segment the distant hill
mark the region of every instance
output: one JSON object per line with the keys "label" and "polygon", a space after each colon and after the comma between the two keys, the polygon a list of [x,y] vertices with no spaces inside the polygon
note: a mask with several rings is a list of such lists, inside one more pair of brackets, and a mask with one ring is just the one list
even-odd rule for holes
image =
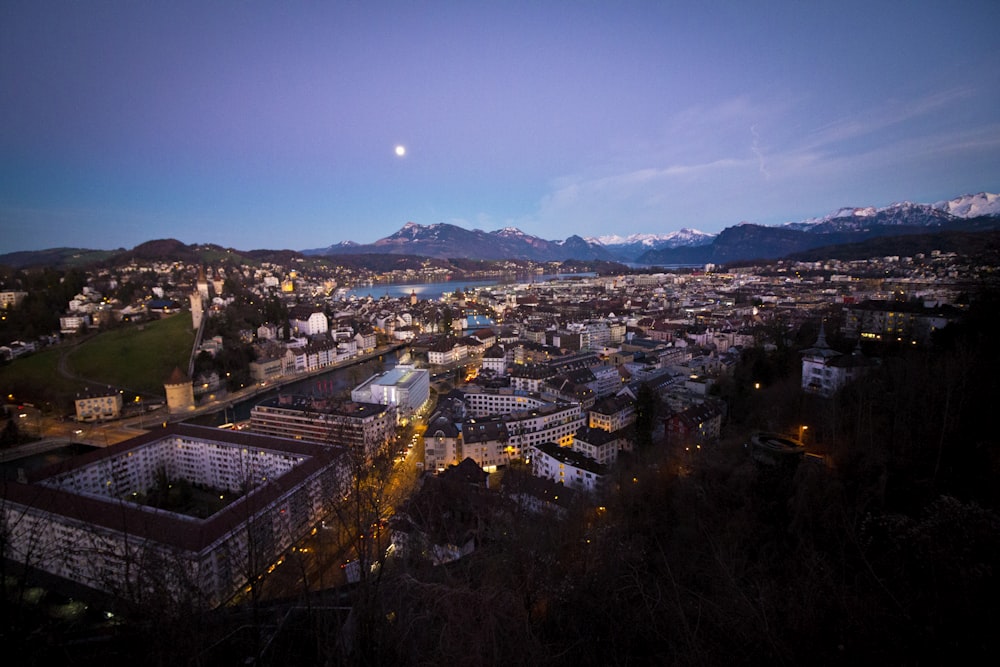
{"label": "distant hill", "polygon": [[865,260],[872,257],[929,255],[933,251],[953,253],[981,263],[1000,266],[1000,229],[990,231],[941,231],[937,232],[873,238],[862,242],[832,246],[825,246],[787,255],[786,259],[809,262],[813,262],[834,259],[845,261]]}
{"label": "distant hill", "polygon": [[300,252],[289,250],[260,250],[240,251],[212,244],[197,244],[187,245],[175,239],[159,239],[143,243],[129,250],[121,248],[114,250],[97,250],[69,248],[17,252],[0,255],[0,265],[18,269],[28,269],[36,267],[69,268],[75,267],[84,268],[95,266],[121,266],[137,261],[147,262],[152,261],[179,262],[195,264],[215,264],[230,261],[254,265],[263,262],[286,264],[295,258],[305,258]]}
{"label": "distant hill", "polygon": [[64,268],[83,267],[104,262],[123,250],[98,250],[78,248],[54,248],[37,251],[20,251],[0,255],[0,265],[6,266],[16,269],[23,269],[38,266],[59,267]]}
{"label": "distant hill", "polygon": [[371,244],[339,243],[323,248],[303,251],[308,255],[337,256],[348,254],[402,254],[444,259],[463,257],[490,260],[529,260],[543,262],[573,259],[616,261],[616,256],[601,245],[573,235],[564,241],[550,241],[526,234],[518,229],[509,227],[491,232],[476,229],[470,230],[447,223],[439,223],[426,226],[409,222],[396,232]]}

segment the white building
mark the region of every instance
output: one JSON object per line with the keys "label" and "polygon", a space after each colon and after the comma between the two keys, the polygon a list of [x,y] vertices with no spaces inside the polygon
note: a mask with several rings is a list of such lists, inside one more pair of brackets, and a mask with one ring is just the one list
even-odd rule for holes
{"label": "white building", "polygon": [[75,410],[76,420],[82,422],[101,421],[120,418],[123,405],[123,398],[120,392],[111,391],[104,394],[94,394],[78,397],[75,401]]}
{"label": "white building", "polygon": [[464,342],[451,338],[445,338],[438,342],[428,350],[428,363],[432,365],[449,365],[466,359],[469,355],[469,348]]}
{"label": "white building", "polygon": [[551,441],[532,446],[530,450],[530,460],[533,475],[561,483],[567,487],[587,492],[594,492],[599,489],[607,474],[607,468],[579,452],[566,447],[561,447]]}
{"label": "white building", "polygon": [[803,391],[824,397],[832,396],[837,390],[867,373],[877,363],[873,360],[865,357],[857,349],[854,354],[846,355],[831,349],[826,341],[824,329],[822,325],[815,346],[804,351],[802,359],[802,375],[801,384]]}
{"label": "white building", "polygon": [[289,320],[292,331],[292,333],[304,336],[311,336],[326,333],[329,329],[329,322],[324,312],[317,307],[305,305],[300,305],[294,307],[289,314]]}
{"label": "white building", "polygon": [[425,369],[418,369],[411,365],[400,364],[391,370],[373,376],[354,389],[351,394],[353,400],[360,403],[375,403],[394,406],[398,409],[400,416],[415,413],[430,397],[430,373]]}
{"label": "white building", "polygon": [[[261,437],[238,431],[175,424],[78,457],[55,473],[42,471],[25,483],[8,482],[0,514],[6,542],[6,557],[61,578],[132,601],[174,598],[202,608],[218,607],[262,573],[331,510],[331,499],[340,497],[347,483],[349,467],[340,463],[345,450],[290,440]],[[234,500],[206,518],[179,514],[140,503],[164,481],[184,481],[235,496]]]}

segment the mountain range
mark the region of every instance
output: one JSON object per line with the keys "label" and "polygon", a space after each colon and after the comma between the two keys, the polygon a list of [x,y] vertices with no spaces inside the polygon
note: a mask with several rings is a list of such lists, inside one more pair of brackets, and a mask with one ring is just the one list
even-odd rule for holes
{"label": "mountain range", "polygon": [[[248,259],[287,263],[294,257],[335,258],[339,264],[364,266],[371,269],[383,266],[399,267],[401,261],[418,268],[429,260],[456,269],[475,261],[604,262],[657,266],[721,264],[753,260],[770,260],[820,251],[835,259],[838,252],[855,256],[866,251],[862,244],[885,238],[905,239],[909,249],[935,243],[964,248],[975,247],[977,233],[1000,231],[1000,195],[985,192],[930,204],[898,203],[883,207],[842,208],[822,217],[770,226],[742,222],[713,235],[689,228],[662,234],[607,235],[585,238],[575,235],[563,240],[545,240],[512,227],[489,232],[442,223],[425,226],[410,222],[391,235],[367,245],[349,241],[311,250],[265,250],[239,251],[210,244],[185,245],[173,239],[147,242],[133,249],[99,250],[64,248],[0,254],[0,266],[19,268],[35,266],[78,267],[140,258],[210,262],[232,257],[233,251]],[[885,254],[886,242],[871,245],[871,256]],[[993,244],[997,234],[980,237],[981,244]]]}
{"label": "mountain range", "polygon": [[824,217],[772,226],[744,223],[729,227],[715,235],[688,228],[663,234],[610,235],[586,238],[574,235],[564,240],[546,240],[509,227],[494,231],[470,230],[447,223],[439,223],[426,226],[410,222],[395,233],[371,244],[344,242],[323,248],[302,251],[307,255],[332,255],[381,253],[414,255],[445,259],[463,257],[488,260],[519,259],[538,261],[601,260],[653,265],[723,263],[756,259],[773,259],[815,248],[856,243],[874,238],[940,231],[980,231],[1000,229],[1000,194],[979,193],[930,204],[903,202],[883,207],[842,208]]}

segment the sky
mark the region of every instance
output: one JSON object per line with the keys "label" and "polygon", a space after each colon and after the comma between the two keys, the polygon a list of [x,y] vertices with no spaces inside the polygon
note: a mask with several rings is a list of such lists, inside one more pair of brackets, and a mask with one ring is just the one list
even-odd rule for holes
{"label": "sky", "polygon": [[686,1],[378,2],[299,1],[5,0],[0,5],[0,253],[60,247],[116,249],[165,238],[241,249],[313,249],[345,241],[369,243],[398,231],[407,221],[427,225],[443,222],[489,231],[511,226],[546,239],[669,232],[685,227],[713,233],[743,221],[769,225],[821,216],[845,206],[882,206],[901,201],[930,203],[964,194],[1000,191],[1000,3],[995,0],[897,1]]}

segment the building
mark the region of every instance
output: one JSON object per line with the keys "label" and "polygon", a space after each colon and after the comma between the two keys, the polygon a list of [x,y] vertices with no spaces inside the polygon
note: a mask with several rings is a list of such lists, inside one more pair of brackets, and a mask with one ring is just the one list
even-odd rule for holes
{"label": "building", "polygon": [[590,493],[597,491],[601,486],[607,474],[607,468],[581,453],[551,442],[545,442],[532,446],[530,450],[530,461],[533,475],[560,483],[570,488]]}
{"label": "building", "polygon": [[548,400],[541,395],[507,389],[492,390],[470,385],[461,392],[469,413],[473,417],[480,419],[498,415],[502,417],[507,435],[503,448],[507,458],[519,458],[525,456],[531,446],[543,442],[554,442],[567,447],[571,445],[573,436],[579,428],[585,424],[585,417],[579,403],[559,400]]}
{"label": "building", "polygon": [[461,433],[450,415],[437,411],[429,420],[423,437],[425,457],[424,461],[426,470],[442,472],[450,465],[458,463],[462,445]]}
{"label": "building", "polygon": [[300,304],[292,308],[289,313],[289,322],[292,334],[298,335],[309,336],[324,334],[329,330],[329,322],[325,314],[321,308],[304,304]]}
{"label": "building", "polygon": [[929,308],[920,303],[908,301],[883,301],[867,300],[859,304],[850,304],[844,307],[844,318],[841,331],[847,338],[859,337],[866,340],[925,345],[930,343],[933,334],[959,318],[961,312],[950,306]]}
{"label": "building", "polygon": [[718,440],[721,431],[722,411],[717,403],[710,401],[699,404],[693,405],[668,417],[665,421],[665,430],[668,441],[673,444],[687,446],[698,446]]}
{"label": "building", "polygon": [[[204,300],[208,298],[199,290],[194,290],[189,294],[189,298],[192,321],[192,328],[196,331],[200,329],[204,316]],[[207,282],[205,285],[205,291],[207,294]]]}
{"label": "building", "polygon": [[506,375],[509,363],[508,356],[504,347],[498,344],[494,344],[483,353],[481,360],[481,369],[484,371],[491,371],[496,377],[502,377]]}
{"label": "building", "polygon": [[60,333],[66,335],[76,334],[90,326],[91,318],[89,314],[72,314],[60,316]]}
{"label": "building", "polygon": [[436,342],[433,346],[428,349],[428,363],[432,365],[448,365],[456,363],[465,359],[469,356],[469,350],[468,346],[464,341],[446,337]]}
{"label": "building", "polygon": [[[348,467],[341,462],[345,450],[291,440],[268,438],[240,431],[175,424],[72,459],[63,465],[34,472],[26,483],[8,482],[0,511],[8,558],[38,570],[133,602],[178,599],[198,607],[213,608],[223,604],[276,561],[331,510],[330,499],[340,497],[346,487]],[[236,499],[205,517],[182,514],[141,503],[166,482],[196,485]]]}
{"label": "building", "polygon": [[506,424],[503,418],[498,416],[483,418],[470,418],[461,424],[461,448],[460,459],[473,461],[483,470],[487,472],[494,472],[500,467],[506,466],[511,460],[513,453],[513,447],[509,445]]}
{"label": "building", "polygon": [[878,363],[862,355],[858,348],[849,356],[832,349],[827,342],[822,324],[817,340],[813,347],[803,351],[801,387],[804,392],[824,397],[830,397],[845,385],[861,377]]}
{"label": "building", "polygon": [[603,465],[610,466],[617,462],[618,452],[630,449],[625,431],[610,432],[599,428],[581,427],[574,436],[571,448]]}
{"label": "building", "polygon": [[361,403],[375,403],[396,407],[400,417],[417,412],[430,397],[430,373],[425,369],[418,369],[411,365],[399,364],[393,369],[373,376],[354,389],[351,394],[352,400]]}
{"label": "building", "polygon": [[519,507],[533,514],[548,516],[561,519],[567,516],[570,509],[580,498],[580,492],[574,489],[545,478],[537,477],[520,467],[508,469],[501,479],[501,494],[512,501]]}
{"label": "building", "polygon": [[263,357],[249,363],[250,376],[257,382],[261,383],[273,380],[284,376],[285,366],[283,358],[279,357]]}
{"label": "building", "polygon": [[0,291],[0,308],[5,309],[15,308],[19,306],[23,300],[27,297],[28,293],[24,291],[9,291]]}
{"label": "building", "polygon": [[385,405],[288,394],[282,394],[277,397],[263,401],[252,408],[250,416],[250,430],[261,435],[299,439],[323,444],[340,446],[363,452],[367,459],[384,450],[395,437],[396,420],[395,409]]}
{"label": "building", "polygon": [[596,403],[589,411],[589,424],[591,428],[601,429],[608,432],[614,432],[625,428],[635,422],[635,402],[627,395],[606,398]]}
{"label": "building", "polygon": [[104,393],[93,393],[77,397],[75,401],[75,419],[80,422],[92,422],[120,418],[123,405],[122,393],[109,391]]}

